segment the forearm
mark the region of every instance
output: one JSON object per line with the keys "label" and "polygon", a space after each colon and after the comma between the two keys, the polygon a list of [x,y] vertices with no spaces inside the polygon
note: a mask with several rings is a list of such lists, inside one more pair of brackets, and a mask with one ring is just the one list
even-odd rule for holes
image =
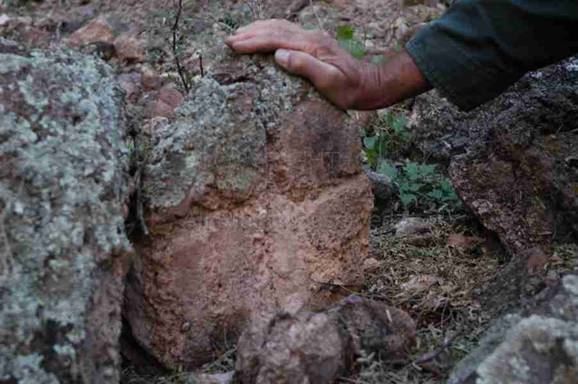
{"label": "forearm", "polygon": [[387,107],[411,97],[415,96],[431,89],[431,87],[409,54],[404,50],[392,58],[382,65],[367,65],[364,77],[363,85],[351,108],[361,110],[373,110]]}
{"label": "forearm", "polygon": [[406,48],[430,83],[452,102],[463,109],[470,109],[498,95],[526,72],[553,63],[578,52],[578,0],[460,0],[440,19],[432,22],[421,30],[408,44]]}

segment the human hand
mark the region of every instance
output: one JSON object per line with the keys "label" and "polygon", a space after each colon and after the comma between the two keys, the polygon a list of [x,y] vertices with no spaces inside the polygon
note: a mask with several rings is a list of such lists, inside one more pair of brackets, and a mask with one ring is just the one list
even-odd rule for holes
{"label": "human hand", "polygon": [[364,98],[364,94],[371,83],[380,80],[374,78],[380,74],[375,65],[356,60],[325,32],[305,30],[299,26],[286,20],[273,19],[255,22],[247,26],[238,29],[235,34],[226,39],[226,44],[237,53],[259,53],[275,52],[275,59],[277,63],[289,72],[302,76],[310,80],[317,89],[334,104],[343,109],[365,109],[361,102]]}

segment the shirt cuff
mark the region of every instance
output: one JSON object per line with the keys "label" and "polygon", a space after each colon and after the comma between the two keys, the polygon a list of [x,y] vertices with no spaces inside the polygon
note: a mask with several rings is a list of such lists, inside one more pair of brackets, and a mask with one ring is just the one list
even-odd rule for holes
{"label": "shirt cuff", "polygon": [[475,51],[468,55],[468,50],[475,49],[446,33],[439,27],[439,21],[434,21],[422,29],[407,43],[405,48],[431,86],[437,89],[442,95],[462,110],[468,111],[492,99],[504,91],[505,87],[515,81],[519,76],[512,73],[504,73],[489,65],[484,65],[473,58]]}

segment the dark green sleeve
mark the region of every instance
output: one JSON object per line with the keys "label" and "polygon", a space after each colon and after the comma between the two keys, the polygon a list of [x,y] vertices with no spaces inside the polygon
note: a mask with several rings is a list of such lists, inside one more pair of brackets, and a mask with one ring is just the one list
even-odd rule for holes
{"label": "dark green sleeve", "polygon": [[578,52],[578,0],[461,0],[456,3],[438,20],[432,22],[418,32],[405,47],[430,84],[461,109],[469,110],[497,96],[527,72],[561,60]]}

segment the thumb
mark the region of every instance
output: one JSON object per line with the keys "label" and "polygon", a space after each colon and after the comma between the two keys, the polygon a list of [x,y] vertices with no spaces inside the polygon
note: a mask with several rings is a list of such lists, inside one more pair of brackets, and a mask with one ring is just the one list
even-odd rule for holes
{"label": "thumb", "polygon": [[306,78],[312,81],[317,88],[322,88],[332,83],[336,79],[339,74],[339,70],[335,67],[318,59],[307,53],[300,51],[282,49],[278,49],[275,53],[275,61],[287,71]]}

